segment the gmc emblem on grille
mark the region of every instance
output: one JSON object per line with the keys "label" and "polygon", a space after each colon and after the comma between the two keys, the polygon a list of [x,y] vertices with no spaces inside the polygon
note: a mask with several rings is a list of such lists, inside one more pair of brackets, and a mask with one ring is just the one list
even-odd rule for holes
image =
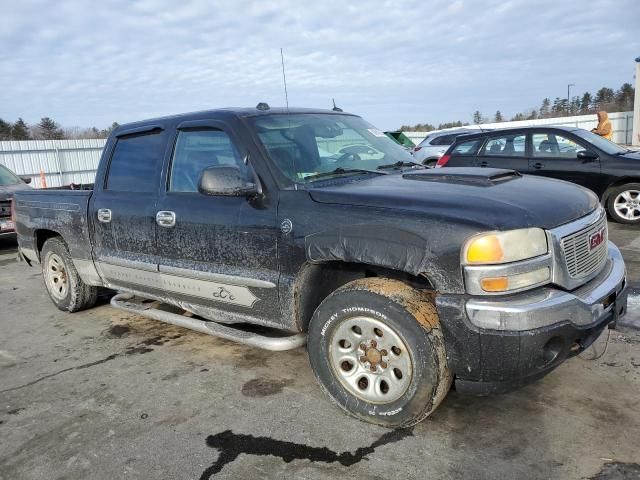
{"label": "gmc emblem on grille", "polygon": [[589,236],[589,250],[593,250],[603,243],[601,242],[605,241],[606,233],[606,228],[603,227],[603,228],[596,232],[595,232]]}

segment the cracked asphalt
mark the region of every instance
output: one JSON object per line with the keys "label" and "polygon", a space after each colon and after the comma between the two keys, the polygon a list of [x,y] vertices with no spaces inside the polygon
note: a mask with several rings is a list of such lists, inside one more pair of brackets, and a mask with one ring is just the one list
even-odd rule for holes
{"label": "cracked asphalt", "polygon": [[[640,331],[626,326],[612,332],[607,354],[599,360],[571,359],[541,381],[510,394],[485,398],[465,397],[452,391],[432,417],[412,429],[393,431],[363,423],[344,415],[323,396],[312,375],[304,349],[277,353],[247,347],[114,310],[104,298],[97,308],[74,314],[61,313],[52,305],[43,287],[39,269],[15,262],[15,243],[0,239],[0,479],[61,479],[166,478],[170,479],[227,478],[337,479],[342,478],[487,478],[588,478],[607,479],[640,478]],[[640,238],[637,228],[610,224],[610,237],[621,247],[626,260],[632,287],[640,287]],[[640,306],[632,295],[627,322],[640,325]]]}

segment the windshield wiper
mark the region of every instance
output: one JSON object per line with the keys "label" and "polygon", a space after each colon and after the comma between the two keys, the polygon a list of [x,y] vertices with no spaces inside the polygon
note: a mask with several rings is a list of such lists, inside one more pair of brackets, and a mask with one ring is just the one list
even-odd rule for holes
{"label": "windshield wiper", "polygon": [[375,170],[356,168],[345,168],[339,167],[331,171],[323,172],[304,177],[305,180],[310,180],[322,178],[331,176],[348,174],[359,173],[370,173],[380,175],[386,175],[387,173]]}
{"label": "windshield wiper", "polygon": [[412,161],[400,161],[390,164],[381,165],[376,168],[380,170],[391,168],[396,168],[407,167],[416,166],[423,167],[425,166],[420,163]]}

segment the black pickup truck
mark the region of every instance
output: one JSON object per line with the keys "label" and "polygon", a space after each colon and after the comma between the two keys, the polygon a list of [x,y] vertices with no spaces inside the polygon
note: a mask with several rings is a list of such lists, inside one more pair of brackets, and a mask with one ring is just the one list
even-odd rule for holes
{"label": "black pickup truck", "polygon": [[613,326],[626,309],[625,265],[618,249],[608,241],[606,216],[593,192],[567,182],[524,176],[511,170],[451,168],[427,169],[412,162],[410,154],[358,116],[333,111],[272,109],[262,103],[257,108],[212,110],[121,125],[108,139],[92,191],[24,191],[14,195],[20,253],[28,264],[40,263],[48,293],[58,308],[72,312],[93,306],[100,286],[115,290],[112,306],[170,323],[271,350],[295,348],[307,343],[311,366],[323,390],[346,412],[365,420],[387,426],[408,426],[428,416],[444,398],[454,381],[458,391],[480,394],[505,392],[539,378],[590,345],[607,326]]}

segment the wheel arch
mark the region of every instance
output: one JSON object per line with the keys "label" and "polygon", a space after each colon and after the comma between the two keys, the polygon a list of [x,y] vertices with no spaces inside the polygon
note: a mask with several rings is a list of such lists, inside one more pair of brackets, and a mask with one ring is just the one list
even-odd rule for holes
{"label": "wheel arch", "polygon": [[601,198],[601,204],[606,206],[607,202],[608,201],[612,191],[616,188],[626,184],[633,183],[640,183],[640,177],[629,176],[627,177],[619,178],[608,186],[603,194]]}
{"label": "wheel arch", "polygon": [[294,310],[294,316],[298,329],[304,332],[308,331],[309,323],[315,311],[322,301],[335,291],[354,280],[368,278],[385,278],[399,281],[417,290],[436,292],[435,287],[431,279],[425,274],[414,275],[404,271],[365,263],[349,262],[335,260],[329,261],[312,263],[308,262],[303,265],[296,279],[293,292]]}
{"label": "wheel arch", "polygon": [[42,262],[41,255],[42,249],[46,241],[51,238],[58,237],[64,242],[64,239],[60,233],[56,231],[48,229],[38,229],[34,231],[34,244],[36,248],[36,252],[38,257],[38,261]]}

